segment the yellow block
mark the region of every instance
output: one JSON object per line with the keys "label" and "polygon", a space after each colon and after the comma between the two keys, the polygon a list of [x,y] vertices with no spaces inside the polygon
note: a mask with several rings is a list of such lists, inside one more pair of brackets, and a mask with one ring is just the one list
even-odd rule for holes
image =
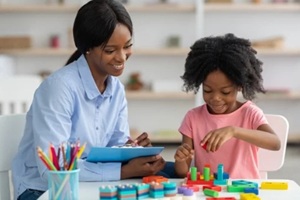
{"label": "yellow block", "polygon": [[260,196],[259,198],[256,194],[252,193],[240,193],[240,200],[260,200]]}
{"label": "yellow block", "polygon": [[262,182],[261,184],[261,188],[259,189],[263,189],[278,190],[287,190],[288,188],[288,183],[286,182]]}

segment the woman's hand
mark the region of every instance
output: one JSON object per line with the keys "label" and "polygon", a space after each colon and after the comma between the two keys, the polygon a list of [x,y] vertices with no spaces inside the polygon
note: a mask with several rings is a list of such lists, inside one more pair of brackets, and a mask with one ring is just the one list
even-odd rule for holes
{"label": "woman's hand", "polygon": [[218,150],[224,143],[233,137],[234,137],[235,129],[235,128],[231,126],[227,126],[227,127],[220,128],[209,132],[203,139],[200,144],[203,148],[204,145],[206,150],[208,152],[214,152]]}
{"label": "woman's hand", "polygon": [[124,179],[136,177],[141,177],[153,175],[157,174],[157,173],[163,169],[165,165],[165,160],[159,155],[155,155],[157,156],[142,157],[136,158],[131,160],[126,164],[122,166],[121,171],[121,179]]}
{"label": "woman's hand", "polygon": [[128,144],[133,144],[134,147],[134,145],[146,147],[147,145],[148,147],[152,146],[152,145],[147,133],[145,132],[142,133],[142,134],[138,136],[135,140],[130,139],[125,143]]}

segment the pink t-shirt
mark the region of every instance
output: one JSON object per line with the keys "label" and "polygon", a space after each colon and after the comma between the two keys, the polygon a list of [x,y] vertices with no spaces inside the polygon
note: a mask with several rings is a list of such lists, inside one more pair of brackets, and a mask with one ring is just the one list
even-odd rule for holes
{"label": "pink t-shirt", "polygon": [[200,142],[209,131],[227,126],[234,126],[252,129],[256,129],[263,124],[267,124],[267,121],[263,113],[263,111],[250,101],[246,101],[240,108],[233,112],[228,114],[213,115],[208,112],[206,103],[203,105],[190,110],[186,115],[179,129],[179,132],[193,139],[195,153],[194,160],[197,168],[202,174],[203,168],[206,164],[210,165],[212,171],[216,173],[218,164],[224,164],[224,172],[229,173],[230,178],[245,179],[255,179],[259,178],[257,151],[258,151],[258,147],[245,141],[233,138],[224,143],[215,153],[210,152],[208,153],[201,147]]}

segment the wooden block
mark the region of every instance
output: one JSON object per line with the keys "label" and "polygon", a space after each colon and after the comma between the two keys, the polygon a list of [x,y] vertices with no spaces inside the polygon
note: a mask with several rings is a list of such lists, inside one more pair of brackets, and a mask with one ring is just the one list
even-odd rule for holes
{"label": "wooden block", "polygon": [[286,182],[262,182],[261,185],[261,189],[279,190],[287,190],[288,188],[288,183]]}
{"label": "wooden block", "polygon": [[240,200],[261,200],[259,199],[261,198],[256,195],[252,193],[241,193],[240,196]]}
{"label": "wooden block", "polygon": [[13,49],[26,48],[30,48],[31,46],[31,38],[28,36],[0,36],[0,49]]}

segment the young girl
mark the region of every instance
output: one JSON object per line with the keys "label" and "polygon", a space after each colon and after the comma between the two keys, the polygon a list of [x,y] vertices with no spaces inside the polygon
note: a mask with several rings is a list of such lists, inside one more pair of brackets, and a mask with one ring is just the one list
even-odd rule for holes
{"label": "young girl", "polygon": [[[186,60],[185,67],[185,71],[182,77],[186,92],[191,91],[198,92],[200,86],[202,85],[204,105],[194,108],[187,112],[178,131],[183,135],[182,145],[177,150],[175,156],[175,170],[179,177],[185,177],[189,169],[193,156],[195,164],[199,171],[203,170],[204,165],[209,164],[212,170],[217,170],[218,164],[223,164],[225,172],[229,173],[231,178],[259,178],[257,152],[259,147],[271,150],[280,150],[280,140],[269,125],[262,110],[250,101],[255,98],[255,92],[265,92],[262,83],[262,62],[255,57],[256,51],[251,47],[251,43],[248,40],[236,37],[232,34],[227,34],[224,36],[203,38],[195,42],[191,49]],[[237,100],[237,95],[240,90],[247,102],[241,102]]]}

